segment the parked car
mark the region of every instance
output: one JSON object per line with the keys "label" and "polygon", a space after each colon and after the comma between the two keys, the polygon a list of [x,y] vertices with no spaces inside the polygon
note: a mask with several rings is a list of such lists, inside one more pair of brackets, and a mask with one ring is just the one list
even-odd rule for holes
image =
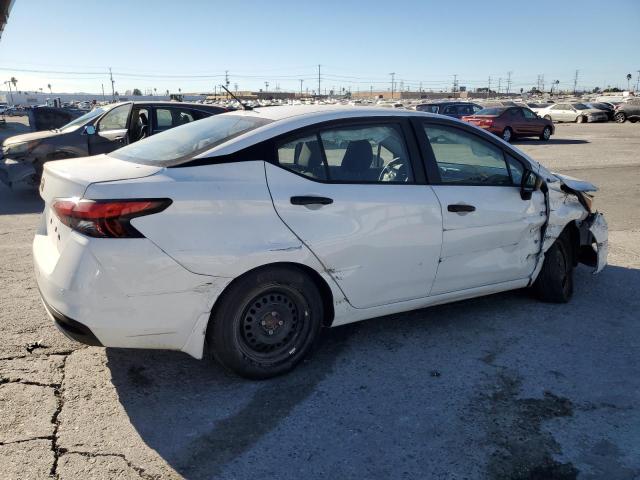
{"label": "parked car", "polygon": [[578,123],[593,122],[604,122],[608,121],[607,113],[601,110],[590,108],[583,103],[559,103],[550,106],[537,113],[542,117],[555,122],[574,122]]}
{"label": "parked car", "polygon": [[322,328],[527,286],[545,301],[567,302],[573,293],[573,266],[582,261],[600,272],[607,260],[607,227],[603,216],[591,209],[592,184],[552,173],[526,155],[495,136],[455,119],[413,111],[362,107],[286,106],[221,114],[167,131],[102,156],[45,163],[40,192],[46,206],[33,245],[35,275],[47,312],[66,336],[95,346],[178,349],[198,358],[215,358],[226,368],[248,378],[266,378],[289,371],[308,354]]}
{"label": "parked car", "polygon": [[54,160],[87,156],[110,152],[125,145],[130,144],[168,129],[226,111],[224,108],[198,104],[169,102],[125,102],[99,107],[57,129],[18,135],[6,139],[2,144],[2,153],[4,158],[0,163],[0,179],[10,186],[16,182],[29,181],[37,183],[45,163]]}
{"label": "parked car", "polygon": [[615,109],[614,118],[617,123],[623,123],[627,120],[633,123],[640,120],[640,98],[635,98],[627,101],[627,102],[618,104]]}
{"label": "parked car", "polygon": [[483,107],[477,104],[468,102],[438,102],[434,103],[428,103],[416,105],[415,110],[419,111],[444,115],[460,119],[465,116],[472,115],[478,111],[483,109]]}
{"label": "parked car", "polygon": [[544,109],[552,105],[553,104],[545,103],[535,103],[529,102],[524,105],[532,111],[537,114]]}
{"label": "parked car", "polygon": [[483,109],[470,116],[466,116],[461,120],[471,123],[500,137],[505,141],[509,142],[517,137],[531,137],[535,136],[546,141],[553,135],[554,131],[553,123],[549,120],[541,118],[529,109],[522,107],[492,107]]}
{"label": "parked car", "polygon": [[602,102],[589,102],[584,104],[591,109],[603,110],[607,114],[607,118],[609,121],[614,119],[615,107],[610,104]]}

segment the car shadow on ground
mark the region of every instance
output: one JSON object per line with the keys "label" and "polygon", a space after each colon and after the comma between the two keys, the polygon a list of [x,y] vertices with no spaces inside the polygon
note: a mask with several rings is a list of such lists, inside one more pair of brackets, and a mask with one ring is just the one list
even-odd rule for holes
{"label": "car shadow on ground", "polygon": [[547,142],[542,142],[538,139],[528,138],[523,138],[521,139],[513,140],[512,144],[516,145],[523,144],[528,144],[537,143],[543,145],[570,145],[585,144],[590,143],[589,141],[580,139],[559,139],[550,138]]}
{"label": "car shadow on ground", "polygon": [[14,189],[10,189],[5,185],[0,183],[0,215],[10,215],[30,213],[41,213],[44,207],[44,203],[38,193],[37,189],[33,187],[26,187],[18,186]]}
{"label": "car shadow on ground", "polygon": [[[331,471],[330,465],[348,465],[359,478],[384,475],[385,468],[400,468],[418,475],[427,460],[443,467],[462,460],[470,447],[481,458],[473,458],[471,477],[482,478],[486,472],[510,479],[517,469],[544,467],[547,476],[525,478],[569,479],[559,473],[575,468],[572,463],[553,463],[560,446],[539,425],[546,417],[531,419],[530,400],[521,398],[517,388],[523,381],[539,384],[541,389],[554,388],[543,384],[567,377],[568,384],[586,382],[585,378],[571,378],[572,358],[557,357],[558,348],[566,351],[568,343],[581,341],[578,333],[592,328],[584,319],[595,319],[601,329],[625,320],[609,316],[640,283],[640,270],[611,266],[597,277],[584,268],[577,269],[575,296],[569,305],[537,303],[525,289],[389,316],[327,330],[313,356],[288,375],[263,382],[251,382],[225,373],[221,368],[176,352],[107,349],[107,364],[121,404],[143,441],[186,479],[215,478],[224,473],[230,465],[236,470],[268,473],[265,478],[295,478],[296,461]],[[511,349],[513,367],[542,361],[541,370],[554,376],[533,379],[518,371],[513,381],[505,367],[495,365],[496,357]],[[492,389],[508,380],[508,397],[478,393],[479,384],[489,383]],[[589,359],[603,368],[620,369],[605,350],[604,357]],[[606,390],[596,372],[585,372],[592,389]],[[515,409],[521,416],[507,421],[501,418],[501,410]],[[510,447],[514,453],[493,458],[494,451]],[[431,435],[435,423],[442,422],[442,437]],[[324,459],[310,457],[325,448],[331,450]],[[409,449],[417,456],[405,461],[400,453]],[[504,431],[493,432],[496,423],[505,424]],[[531,422],[532,427],[523,433],[519,426]],[[356,459],[364,451],[369,451],[366,461]],[[261,457],[269,467],[258,466]],[[412,437],[412,428],[418,429],[419,435]],[[611,345],[611,351],[617,351],[620,345]],[[267,435],[270,441],[258,444]]]}

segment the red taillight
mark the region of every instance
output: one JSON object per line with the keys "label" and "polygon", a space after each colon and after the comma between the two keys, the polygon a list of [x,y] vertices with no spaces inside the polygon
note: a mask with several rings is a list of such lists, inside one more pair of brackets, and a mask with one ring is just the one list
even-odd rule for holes
{"label": "red taillight", "polygon": [[142,238],[142,234],[129,223],[131,219],[159,212],[165,209],[173,202],[169,199],[104,200],[68,199],[58,199],[53,203],[53,208],[62,223],[75,230],[85,235],[100,238]]}
{"label": "red taillight", "polygon": [[484,126],[489,126],[487,127],[493,126],[494,122],[494,120],[492,119],[483,119],[480,124]]}

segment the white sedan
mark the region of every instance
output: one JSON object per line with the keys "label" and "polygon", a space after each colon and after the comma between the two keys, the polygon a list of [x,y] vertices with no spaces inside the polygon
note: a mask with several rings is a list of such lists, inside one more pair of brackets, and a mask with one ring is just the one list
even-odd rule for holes
{"label": "white sedan", "polygon": [[603,216],[592,209],[592,184],[552,173],[514,147],[476,127],[451,118],[413,111],[364,107],[292,106],[225,113],[164,132],[106,155],[46,163],[40,190],[46,206],[33,245],[36,278],[46,309],[62,333],[90,345],[181,350],[197,358],[215,358],[226,368],[248,378],[266,378],[289,371],[306,356],[322,328],[528,286],[544,301],[567,302],[573,293],[573,267],[582,261],[600,272],[607,257],[607,227]]}

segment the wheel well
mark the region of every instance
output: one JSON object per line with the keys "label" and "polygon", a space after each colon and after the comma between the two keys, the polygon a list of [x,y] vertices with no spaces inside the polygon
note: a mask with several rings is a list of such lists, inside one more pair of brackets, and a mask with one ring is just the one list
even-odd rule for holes
{"label": "wheel well", "polygon": [[577,266],[579,260],[580,244],[580,232],[574,220],[567,224],[558,238],[566,238],[568,244],[571,248],[572,263],[574,267]]}
{"label": "wheel well", "polygon": [[278,262],[257,267],[247,271],[236,278],[225,287],[216,300],[212,308],[210,318],[212,318],[218,305],[223,297],[229,290],[231,286],[247,275],[260,271],[269,269],[275,267],[282,267],[294,269],[301,271],[311,279],[319,290],[323,303],[324,317],[322,323],[323,326],[329,327],[333,322],[335,314],[333,296],[331,289],[327,283],[317,271],[310,267],[305,265],[291,262]]}

